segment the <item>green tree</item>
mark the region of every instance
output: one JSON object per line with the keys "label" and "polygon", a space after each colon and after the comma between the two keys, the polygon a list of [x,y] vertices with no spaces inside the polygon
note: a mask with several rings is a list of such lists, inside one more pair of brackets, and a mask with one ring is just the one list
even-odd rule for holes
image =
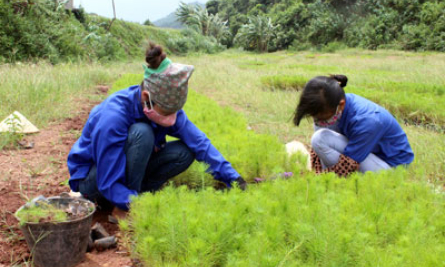
{"label": "green tree", "polygon": [[219,11],[219,1],[217,0],[211,0],[206,3],[206,9],[208,10],[209,14],[214,14],[214,15],[218,13]]}
{"label": "green tree", "polygon": [[253,17],[249,17],[249,23],[242,26],[235,37],[235,43],[239,45],[248,50],[256,50],[260,52],[265,52],[268,50],[268,46],[272,39],[276,38],[275,31],[278,28],[272,22],[270,18],[263,16],[257,16]]}
{"label": "green tree", "polygon": [[224,21],[220,18],[218,14],[214,15],[215,14],[212,14],[208,17],[210,17],[209,32],[210,35],[216,38],[218,42],[223,43],[227,43],[227,39],[231,37],[231,34],[228,26],[227,25],[228,21]]}
{"label": "green tree", "polygon": [[180,2],[179,7],[175,13],[181,23],[184,24],[188,25],[190,17],[196,13],[197,11],[197,6],[193,5],[190,5],[183,2]]}
{"label": "green tree", "polygon": [[205,36],[213,36],[219,42],[225,42],[227,43],[226,39],[231,36],[229,29],[227,25],[227,21],[225,21],[217,14],[209,14],[206,8],[203,8],[197,5],[191,5],[181,2],[176,14],[181,22]]}

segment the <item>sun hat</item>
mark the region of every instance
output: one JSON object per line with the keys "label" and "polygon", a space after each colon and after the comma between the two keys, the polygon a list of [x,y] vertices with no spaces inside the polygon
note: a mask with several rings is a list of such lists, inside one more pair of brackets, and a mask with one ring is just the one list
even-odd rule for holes
{"label": "sun hat", "polygon": [[150,92],[151,100],[165,110],[169,112],[175,112],[182,109],[187,99],[188,89],[188,81],[194,71],[194,67],[191,65],[186,65],[177,63],[173,63],[170,59],[165,58],[156,70],[143,65],[145,73],[144,74],[144,80],[143,84],[144,88]]}

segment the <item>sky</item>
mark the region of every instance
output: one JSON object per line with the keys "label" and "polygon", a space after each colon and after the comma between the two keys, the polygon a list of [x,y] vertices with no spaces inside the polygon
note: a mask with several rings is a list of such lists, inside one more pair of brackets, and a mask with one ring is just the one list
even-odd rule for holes
{"label": "sky", "polygon": [[[115,0],[116,10],[116,18],[128,21],[142,23],[148,18],[152,22],[161,18],[162,18],[175,11],[181,1],[180,0]],[[80,5],[85,9],[87,13],[95,13],[104,17],[113,18],[113,13],[112,0],[74,0],[74,6],[77,7]],[[204,3],[208,0],[182,0],[184,3],[199,2]]]}

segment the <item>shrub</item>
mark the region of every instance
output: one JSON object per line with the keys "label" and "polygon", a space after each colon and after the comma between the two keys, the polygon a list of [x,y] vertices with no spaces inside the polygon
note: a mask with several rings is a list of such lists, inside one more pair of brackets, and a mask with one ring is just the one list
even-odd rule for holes
{"label": "shrub", "polygon": [[330,42],[321,48],[321,51],[325,53],[333,53],[340,50],[346,49],[347,47],[344,43],[340,42]]}
{"label": "shrub", "polygon": [[191,52],[197,52],[201,51],[212,54],[213,53],[219,52],[225,49],[222,45],[217,42],[215,38],[208,36],[204,36],[189,28],[181,31],[179,35],[167,39],[166,46],[171,52],[178,54],[185,54]]}

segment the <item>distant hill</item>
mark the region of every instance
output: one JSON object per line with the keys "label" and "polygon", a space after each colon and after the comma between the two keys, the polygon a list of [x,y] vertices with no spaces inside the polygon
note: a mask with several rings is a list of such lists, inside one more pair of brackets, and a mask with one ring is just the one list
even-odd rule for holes
{"label": "distant hill", "polygon": [[175,12],[173,12],[171,13],[165,17],[155,21],[153,23],[155,26],[163,28],[168,28],[181,29],[185,27],[182,23],[178,21],[176,17]]}
{"label": "distant hill", "polygon": [[[182,23],[178,21],[175,12],[176,14],[176,10],[165,17],[152,22],[154,23],[153,24],[158,27],[165,28],[182,29],[186,27],[182,24]],[[190,3],[190,5],[198,5],[204,8],[205,8],[205,4],[203,4],[199,2],[192,2],[194,3]]]}

